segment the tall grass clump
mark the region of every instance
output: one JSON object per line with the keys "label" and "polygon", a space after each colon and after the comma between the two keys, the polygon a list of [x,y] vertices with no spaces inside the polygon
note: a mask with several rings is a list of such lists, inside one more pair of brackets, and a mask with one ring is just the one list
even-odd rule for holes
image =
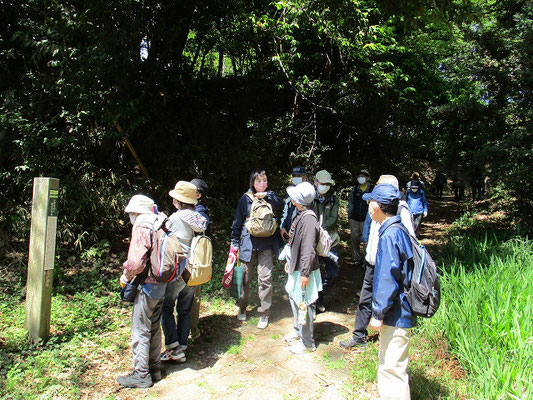
{"label": "tall grass clump", "polygon": [[440,259],[442,270],[442,305],[435,317],[426,323],[424,329],[441,330],[448,339],[451,351],[471,375],[478,399],[533,399],[533,318],[532,307],[533,283],[533,242],[526,238],[513,238],[500,241],[495,233],[478,235],[464,231],[455,234]]}

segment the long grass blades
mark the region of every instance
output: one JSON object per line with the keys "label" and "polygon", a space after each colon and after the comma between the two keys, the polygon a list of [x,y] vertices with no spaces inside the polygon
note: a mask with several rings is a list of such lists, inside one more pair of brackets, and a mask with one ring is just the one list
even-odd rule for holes
{"label": "long grass blades", "polygon": [[451,351],[470,373],[479,399],[533,399],[533,317],[532,308],[533,284],[533,242],[527,239],[519,238],[502,242],[492,233],[478,237],[464,233],[453,235],[450,245],[442,256],[442,281],[443,305],[435,317],[427,321],[428,329],[443,330],[448,339]]}

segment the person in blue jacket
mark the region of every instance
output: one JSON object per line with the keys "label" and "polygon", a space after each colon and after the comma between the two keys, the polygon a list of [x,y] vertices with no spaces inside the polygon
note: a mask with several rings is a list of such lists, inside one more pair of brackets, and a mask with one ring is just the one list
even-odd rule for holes
{"label": "person in blue jacket", "polygon": [[[340,347],[346,349],[352,349],[363,348],[367,346],[368,326],[371,318],[372,308],[372,298],[374,275],[379,238],[379,232],[380,224],[372,220],[369,213],[367,214],[362,240],[366,244],[365,259],[365,272],[359,296],[359,302],[356,313],[354,329],[352,337],[348,340],[339,342]],[[407,229],[410,234],[415,237],[412,220],[412,216],[405,201],[400,200],[397,209],[397,213],[400,217],[402,223]],[[388,183],[399,189],[399,184],[398,179],[392,175],[381,175],[376,184]]]}
{"label": "person in blue jacket", "polygon": [[246,310],[253,271],[253,266],[257,261],[258,285],[258,292],[260,300],[258,311],[261,315],[257,327],[264,330],[268,325],[268,313],[272,303],[272,272],[274,264],[274,257],[278,258],[280,241],[279,228],[272,236],[264,237],[251,236],[244,224],[250,216],[252,201],[251,197],[264,199],[271,205],[274,212],[282,210],[283,202],[275,192],[268,190],[268,181],[266,171],[258,170],[251,174],[249,190],[239,200],[232,226],[230,254],[235,256],[239,251],[239,258],[245,268],[244,275],[244,296],[236,302],[239,307],[238,320],[246,321]]}
{"label": "person in blue jacket", "polygon": [[413,270],[413,255],[410,238],[402,229],[401,217],[397,213],[401,192],[391,184],[380,184],[370,193],[363,195],[363,200],[370,200],[369,211],[371,218],[381,225],[378,232],[379,238],[374,275],[372,305],[372,316],[369,326],[374,329],[379,331],[380,339],[378,378],[378,389],[381,399],[410,400],[409,380],[407,372],[409,343],[411,330],[416,323],[416,317],[413,313],[403,290],[410,286]]}
{"label": "person in blue jacket", "polygon": [[409,209],[413,215],[414,220],[414,224],[415,233],[417,233],[420,226],[423,218],[427,217],[428,211],[428,205],[425,193],[422,186],[420,182],[415,180],[416,181],[410,181],[407,190],[405,199],[408,205]]}

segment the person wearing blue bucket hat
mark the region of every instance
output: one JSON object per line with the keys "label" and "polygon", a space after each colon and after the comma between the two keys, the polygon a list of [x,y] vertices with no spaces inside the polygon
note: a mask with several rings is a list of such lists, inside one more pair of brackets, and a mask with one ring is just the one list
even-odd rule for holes
{"label": "person wearing blue bucket hat", "polygon": [[411,329],[416,324],[416,318],[413,313],[404,293],[404,289],[410,285],[413,268],[413,254],[409,235],[401,229],[406,229],[401,222],[401,217],[397,215],[398,204],[401,198],[401,192],[391,184],[379,184],[371,192],[363,195],[363,199],[369,201],[369,212],[372,219],[380,224],[378,248],[375,267],[372,302],[372,316],[369,327],[379,331],[380,341],[378,376],[378,389],[381,399],[410,399],[409,381],[407,372],[409,341]]}

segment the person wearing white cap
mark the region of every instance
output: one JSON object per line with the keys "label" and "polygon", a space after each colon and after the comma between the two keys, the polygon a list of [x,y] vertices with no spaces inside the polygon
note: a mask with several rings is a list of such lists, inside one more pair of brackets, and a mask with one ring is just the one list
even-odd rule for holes
{"label": "person wearing white cap", "polygon": [[[337,257],[338,255],[338,245],[340,242],[340,237],[337,230],[337,223],[340,204],[338,197],[331,191],[331,186],[334,185],[331,174],[325,170],[321,170],[315,174],[315,183],[317,194],[315,201],[315,210],[318,217],[322,219],[322,226],[328,233],[332,240],[332,245],[330,253]],[[320,297],[317,303],[317,310],[320,312],[325,312],[324,298],[333,286],[339,274],[339,264],[330,257],[320,257],[320,262],[324,263],[325,269],[324,290],[320,293]]]}
{"label": "person wearing white cap", "polygon": [[357,179],[357,184],[352,189],[349,196],[348,205],[348,215],[351,233],[350,234],[353,259],[356,265],[363,266],[364,262],[364,256],[361,250],[361,241],[366,217],[368,212],[368,203],[362,199],[363,194],[372,192],[374,186],[369,182],[370,178],[370,174],[367,170],[363,169],[359,173]]}
{"label": "person wearing white cap", "polygon": [[[176,361],[181,363],[186,361],[185,353],[190,331],[190,314],[194,301],[195,287],[187,286],[183,278],[179,277],[168,283],[162,308],[162,324],[165,340],[165,352],[161,354],[161,361]],[[173,205],[178,210],[170,216],[167,225],[168,229],[177,236],[184,252],[188,253],[195,232],[205,232],[208,220],[194,209],[197,202],[197,188],[194,184],[184,181],[178,181],[173,190],[169,191],[169,196],[173,197]],[[174,315],[174,309],[176,309],[177,317],[177,323]]]}
{"label": "person wearing white cap", "polygon": [[316,245],[319,233],[319,225],[317,217],[313,210],[313,202],[316,195],[315,188],[307,181],[294,186],[288,187],[287,191],[293,203],[299,212],[290,229],[289,238],[289,244],[291,249],[290,258],[285,266],[285,270],[288,275],[287,283],[285,288],[289,295],[289,299],[294,318],[293,330],[284,337],[287,342],[295,342],[290,348],[291,352],[296,354],[316,350],[313,334],[313,322],[315,314],[315,303],[322,288],[319,260],[316,251]]}
{"label": "person wearing white cap", "polygon": [[128,281],[135,285],[141,285],[142,289],[136,294],[133,306],[131,329],[131,344],[133,356],[134,370],[130,375],[117,377],[117,381],[122,387],[139,388],[144,388],[152,386],[153,382],[161,379],[160,363],[161,333],[160,325],[161,311],[166,284],[157,283],[152,276],[148,276],[146,265],[151,247],[151,235],[154,229],[158,228],[164,219],[164,215],[157,216],[155,212],[156,208],[153,200],[143,195],[135,195],[130,200],[125,209],[133,226],[127,260],[123,263],[124,271],[120,280],[123,287]]}

